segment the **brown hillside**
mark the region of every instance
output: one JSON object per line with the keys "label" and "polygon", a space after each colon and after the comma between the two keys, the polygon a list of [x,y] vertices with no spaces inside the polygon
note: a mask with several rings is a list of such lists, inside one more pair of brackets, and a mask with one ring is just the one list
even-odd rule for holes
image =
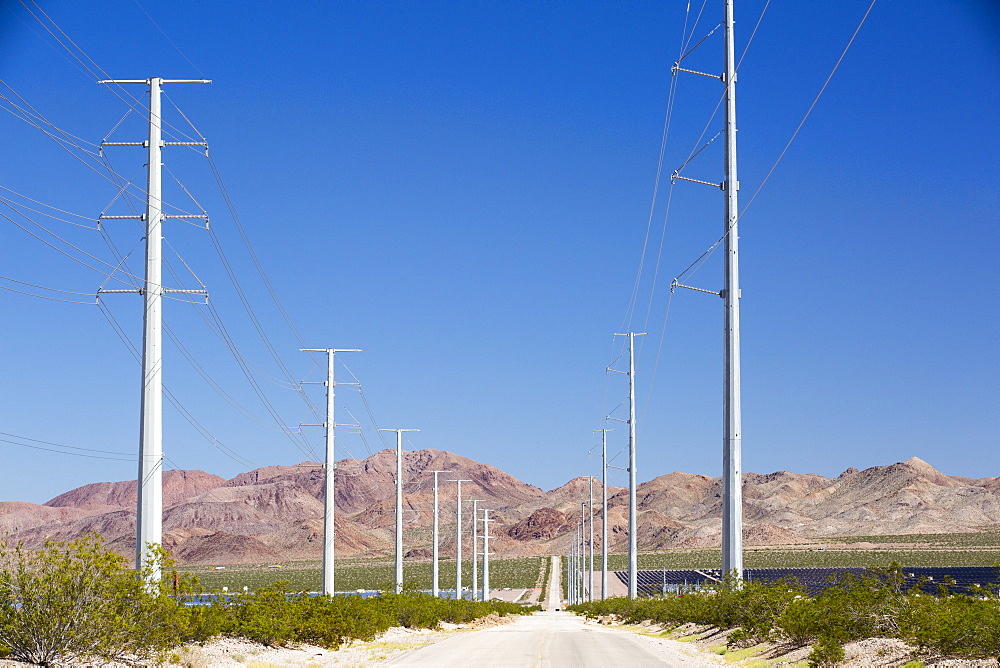
{"label": "brown hillside", "polygon": [[[972,479],[945,475],[918,458],[863,470],[849,469],[836,478],[786,472],[744,475],[745,539],[748,545],[795,543],[821,536],[968,531],[1000,524],[1000,478]],[[217,563],[318,558],[322,551],[323,466],[307,461],[297,466],[270,466],[243,473],[228,481],[202,471],[169,471],[164,474],[164,543],[184,563]],[[454,553],[455,478],[471,480],[463,485],[463,500],[478,499],[494,513],[492,551],[507,555],[564,553],[574,539],[583,501],[590,498],[589,477],[576,478],[546,493],[495,468],[451,453],[429,449],[404,453],[404,524],[412,558],[428,548],[433,498],[431,469],[453,471],[441,476],[440,497],[443,554]],[[135,482],[93,483],[60,495],[44,505],[12,502],[0,503],[0,530],[31,547],[48,539],[69,540],[89,532],[100,533],[114,548],[131,557],[134,546]],[[638,544],[644,550],[678,547],[718,547],[721,539],[721,486],[718,478],[674,472],[656,478],[638,486]],[[363,460],[343,460],[337,463],[337,551],[341,555],[390,553],[394,539],[395,450],[382,450]],[[627,543],[627,489],[609,489],[608,536],[612,551],[623,551]],[[464,508],[465,526],[471,525],[471,503]],[[595,524],[595,539],[601,541],[599,517]],[[600,484],[594,483],[595,498],[600,496]]]}

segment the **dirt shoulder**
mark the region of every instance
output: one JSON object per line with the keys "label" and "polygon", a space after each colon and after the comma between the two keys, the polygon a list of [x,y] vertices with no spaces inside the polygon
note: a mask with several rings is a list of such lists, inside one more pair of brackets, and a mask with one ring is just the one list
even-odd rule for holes
{"label": "dirt shoulder", "polygon": [[[167,654],[167,665],[189,668],[209,668],[229,666],[259,667],[264,666],[372,666],[382,664],[406,652],[436,643],[455,634],[511,623],[516,618],[492,615],[465,624],[452,624],[444,622],[439,630],[411,629],[400,627],[391,628],[372,641],[354,641],[334,650],[306,644],[283,647],[271,647],[239,638],[218,638],[203,644],[194,644],[176,648]],[[0,667],[10,668],[34,665],[15,661],[0,660]],[[105,668],[129,668],[129,664],[120,663],[110,664],[100,663]],[[99,665],[89,663],[80,665]]]}
{"label": "dirt shoulder", "polygon": [[[764,643],[741,649],[730,649],[727,645],[728,633],[714,628],[688,624],[669,630],[654,624],[626,625],[616,623],[609,618],[601,618],[587,623],[621,629],[654,639],[666,639],[688,644],[693,650],[706,658],[706,662],[760,667],[770,665],[776,666],[799,665],[804,666],[812,648],[778,643]],[[866,668],[876,666],[903,666],[916,660],[926,667],[997,668],[1000,664],[996,659],[977,660],[938,656],[918,655],[915,648],[901,640],[893,638],[870,638],[845,644],[845,659],[837,666],[847,668]]]}

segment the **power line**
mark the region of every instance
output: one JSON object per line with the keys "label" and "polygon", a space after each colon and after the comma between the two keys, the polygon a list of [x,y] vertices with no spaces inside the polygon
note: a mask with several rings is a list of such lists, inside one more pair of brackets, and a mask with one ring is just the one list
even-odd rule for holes
{"label": "power line", "polygon": [[[125,193],[129,194],[138,199],[131,191],[133,187],[139,192],[145,192],[130,180],[127,180],[119,174],[111,167],[110,162],[103,154],[96,155],[82,148],[77,142],[73,141],[72,136],[62,132],[52,124],[47,121],[29,105],[26,106],[32,111],[30,113],[5,97],[4,98],[12,107],[18,111],[21,119],[36,127],[55,140],[66,150],[76,157],[77,159],[82,161],[80,157],[73,152],[70,148],[86,152],[92,157],[98,158],[103,161],[105,169],[109,172],[110,177],[103,177],[113,182],[118,189],[119,193],[112,202]],[[32,3],[37,10],[37,13],[22,0],[21,3],[27,11],[49,34],[54,41],[73,57],[88,75],[99,79],[98,72],[104,75],[105,77],[110,78],[100,65],[95,61],[64,31],[59,27],[57,23],[38,6],[38,4],[31,0]],[[228,261],[225,257],[225,253],[223,247],[218,243],[218,239],[213,236],[213,241],[227,271],[254,325],[272,356],[288,380],[287,386],[297,390],[303,398],[312,413],[316,414],[316,408],[308,398],[294,382],[288,369],[274,347],[256,315],[253,310],[234,272],[232,272]],[[279,299],[256,254],[251,245],[241,222],[235,212],[235,208],[229,195],[221,178],[221,174],[214,162],[210,160],[214,175],[219,184],[225,198],[239,230],[240,234],[263,281],[276,305],[284,318],[297,337],[302,341],[301,335],[292,322],[287,311]],[[210,312],[215,319],[215,329],[220,333],[237,360],[247,361],[243,355],[236,348],[232,339],[225,330],[221,320],[214,308],[210,308]],[[124,102],[131,110],[148,109],[145,105],[140,103],[131,94],[127,94],[128,100],[121,96],[115,88],[111,91]],[[116,272],[126,265],[127,256],[122,256],[115,247],[113,242],[107,235],[102,233],[107,244],[113,249],[113,253],[120,259],[119,264],[112,273]],[[201,138],[202,135],[171,99],[171,102],[195,133]],[[180,135],[190,138],[190,135],[183,131],[168,123],[164,124],[177,131]],[[178,184],[197,206],[197,202],[188,190],[178,180]],[[57,248],[53,244],[46,242],[47,244],[76,261],[80,262],[80,260]],[[273,408],[265,397],[262,392],[258,392],[270,412]],[[111,135],[123,123],[128,114],[127,114],[112,128]],[[41,125],[43,123],[52,128],[57,132],[66,136],[58,136]],[[295,430],[292,430],[287,427],[282,427],[286,434],[299,433]],[[138,280],[138,277],[133,275],[129,271],[129,279]],[[276,412],[271,412],[277,421],[281,422]],[[182,263],[190,272],[190,268],[185,264],[182,258],[178,257]],[[52,28],[42,20],[42,16],[51,24]],[[108,263],[92,258],[110,267],[113,266]],[[84,162],[90,169],[97,172],[94,167]],[[249,370],[250,364],[243,368],[245,371]],[[259,389],[255,383],[251,381],[257,391]],[[86,253],[80,249],[68,244],[79,251]],[[14,94],[23,101],[23,99],[15,92]],[[304,452],[308,456],[314,453]],[[131,198],[128,198],[129,204],[131,206]],[[104,275],[111,277],[108,273]],[[88,264],[82,263],[91,268]],[[69,243],[61,239],[64,243]],[[116,278],[116,280],[121,281],[121,279]],[[305,442],[308,448],[308,442]],[[191,273],[194,276],[193,270]]]}
{"label": "power line", "polygon": [[[34,445],[6,439],[0,439],[1,442],[21,447],[74,456],[106,460],[127,461],[135,461],[137,456],[131,456],[127,453],[72,446],[30,438],[0,431],[0,435],[44,445]],[[60,449],[42,447],[45,445],[50,445]],[[103,455],[125,455],[111,457]],[[70,452],[66,450],[73,450],[78,452]]]}
{"label": "power line", "polygon": [[[37,10],[65,39],[80,54],[89,61],[91,65],[86,63],[68,46],[52,30],[23,0],[18,0],[28,12],[49,34],[53,39],[83,67],[87,75],[93,79],[114,79],[75,42],[38,4],[35,0],[30,0]],[[120,85],[115,84],[115,88],[108,87],[112,93],[128,106],[133,109],[140,108],[147,112],[149,108]],[[194,139],[168,122],[162,122],[162,126],[177,131],[180,138],[191,140]]]}
{"label": "power line", "polygon": [[872,1],[837,61],[790,138],[761,183],[743,208],[740,217],[745,213],[766,183],[785,155],[823,94],[856,38],[874,6],[877,0]]}
{"label": "power line", "polygon": [[[2,212],[0,212],[0,217],[4,218],[23,231],[54,250],[87,268],[108,278],[127,284],[125,281],[114,277],[113,272],[110,274],[90,265],[39,236]],[[117,270],[117,268],[103,261],[80,248],[63,239],[29,218],[28,220],[75,250],[100,263]]]}
{"label": "power line", "polygon": [[[39,289],[47,290],[64,294],[91,296],[97,297],[95,293],[89,293],[75,292],[57,289],[28,283],[4,276],[0,276],[1,279],[16,283],[22,285]],[[80,302],[83,303],[90,303],[88,302]]]}
{"label": "power line", "polygon": [[[253,466],[252,462],[224,444],[199,422],[165,386],[163,391],[166,398],[189,424],[204,438],[229,458],[243,466],[249,465]],[[103,302],[99,302],[101,311],[117,336],[136,361],[141,364],[141,355],[138,349],[132,342],[122,326]]]}
{"label": "power line", "polygon": [[[761,191],[785,155],[823,94],[856,38],[867,19],[877,0],[872,0],[865,13],[826,79],[790,138],[762,181],[747,202],[732,224],[738,223]],[[676,276],[675,280],[681,279],[694,267],[696,272],[728,236],[732,228],[731,225],[725,233],[680,273]]]}
{"label": "power line", "polygon": [[[2,201],[11,207],[20,207],[41,215],[72,225],[95,231],[97,227],[93,225],[87,225],[55,216],[55,215],[29,207],[21,203],[6,197],[0,196],[0,201]],[[80,215],[59,209],[33,199],[4,186],[0,185],[0,189],[4,190],[41,206],[47,207],[64,214],[68,215],[77,216],[93,222],[93,217]]]}
{"label": "power line", "polygon": [[208,79],[201,71],[170,38],[163,30],[144,7],[140,4],[138,0],[134,0],[135,3],[139,8],[147,17],[150,21],[171,45],[198,73],[204,79]]}

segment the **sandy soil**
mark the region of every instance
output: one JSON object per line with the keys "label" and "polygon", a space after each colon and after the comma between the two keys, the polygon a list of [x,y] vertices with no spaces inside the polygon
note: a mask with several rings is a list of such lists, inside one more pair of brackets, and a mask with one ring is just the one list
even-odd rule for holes
{"label": "sandy soil", "polygon": [[[175,649],[169,665],[190,668],[205,668],[243,666],[247,668],[345,666],[379,666],[419,648],[439,642],[456,634],[472,632],[478,629],[510,623],[514,619],[493,615],[469,624],[458,625],[443,623],[440,630],[432,631],[395,627],[370,642],[356,641],[335,651],[308,645],[274,648],[240,639],[221,638],[202,645],[193,645]],[[681,652],[696,665],[761,665],[762,658],[775,666],[787,666],[804,662],[810,651],[810,647],[798,648],[776,645],[761,645],[742,652],[723,652],[727,635],[687,624],[669,635],[656,625],[624,626],[602,620],[588,621],[587,625],[599,625],[619,632],[636,634],[656,653],[672,650]],[[867,668],[877,666],[901,666],[911,660],[913,648],[898,639],[871,638],[845,646],[845,661],[839,665],[848,668]],[[995,660],[969,660],[920,657],[926,667],[971,668],[997,668],[1000,664]],[[103,666],[107,668],[128,668],[128,664],[77,663],[72,666]],[[23,668],[31,664],[0,660],[0,668]]]}
{"label": "sandy soil", "polygon": [[[763,644],[741,651],[730,651],[725,647],[728,633],[691,624],[684,625],[671,632],[664,632],[664,628],[649,624],[637,626],[620,626],[605,618],[591,623],[616,626],[653,638],[666,638],[679,639],[701,652],[703,656],[713,656],[731,665],[759,665],[765,660],[776,666],[794,665],[806,661],[812,647],[798,647],[776,644]],[[837,666],[847,668],[860,668],[902,666],[914,659],[914,648],[901,640],[893,638],[871,638],[845,644],[845,660]],[[998,668],[1000,662],[993,660],[974,660],[922,656],[918,658],[927,667]]]}

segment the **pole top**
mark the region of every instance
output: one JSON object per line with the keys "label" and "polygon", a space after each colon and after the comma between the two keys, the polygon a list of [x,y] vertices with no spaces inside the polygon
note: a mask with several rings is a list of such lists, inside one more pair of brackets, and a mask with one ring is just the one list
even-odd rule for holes
{"label": "pole top", "polygon": [[378,431],[382,431],[405,432],[416,432],[421,430],[419,429],[401,429],[383,428],[379,428]]}
{"label": "pole top", "polygon": [[307,352],[323,352],[330,353],[353,352],[364,352],[360,349],[341,349],[326,348],[322,349],[300,349],[300,351]]}
{"label": "pole top", "polygon": [[212,80],[207,80],[203,79],[199,80],[188,79],[180,80],[163,79],[158,77],[152,77],[148,79],[136,80],[100,80],[96,83],[103,84],[151,84],[154,79],[158,80],[160,84],[202,83],[212,83]]}
{"label": "pole top", "polygon": [[615,333],[614,336],[630,336],[628,337],[645,335],[648,333],[642,332],[632,332],[628,333]]}

